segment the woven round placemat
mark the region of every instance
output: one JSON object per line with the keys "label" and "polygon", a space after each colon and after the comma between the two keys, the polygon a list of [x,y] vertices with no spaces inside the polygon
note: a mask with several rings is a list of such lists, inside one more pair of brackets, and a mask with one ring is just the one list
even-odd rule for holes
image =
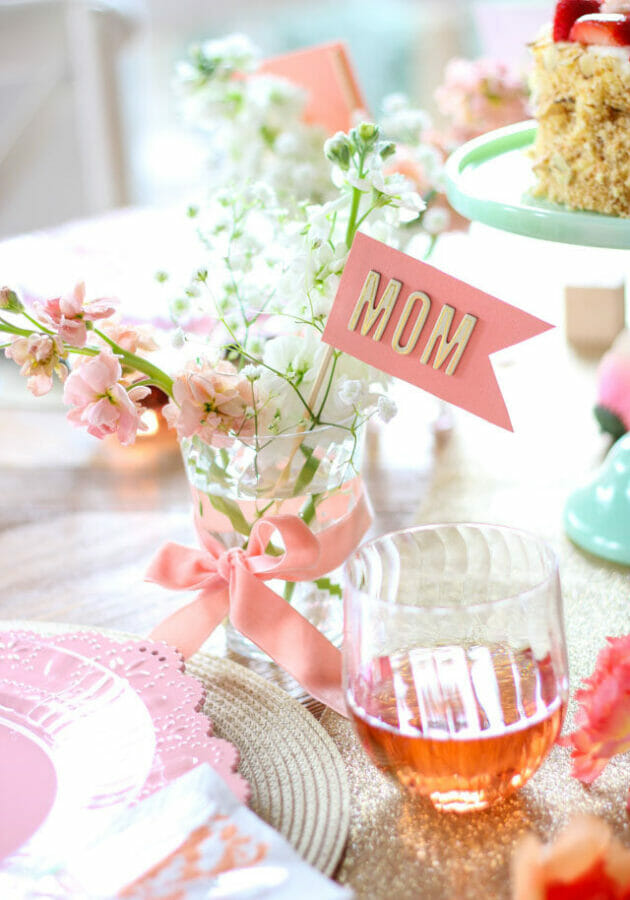
{"label": "woven round placemat", "polygon": [[[241,755],[239,770],[252,786],[251,809],[283,835],[303,859],[327,875],[333,875],[346,843],[349,824],[350,796],[344,765],[335,744],[311,713],[281,690],[239,664],[199,652],[186,663],[186,671],[201,680],[207,692],[204,710],[213,722],[213,733],[230,741],[238,747]],[[27,629],[43,635],[74,631],[94,631],[122,641],[142,638],[136,635],[83,626],[11,620],[0,622],[0,630]]]}

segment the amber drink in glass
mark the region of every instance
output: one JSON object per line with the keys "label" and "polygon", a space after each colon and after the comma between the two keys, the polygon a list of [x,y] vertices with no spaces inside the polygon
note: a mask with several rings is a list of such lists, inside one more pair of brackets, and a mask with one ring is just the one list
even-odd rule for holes
{"label": "amber drink in glass", "polygon": [[414,793],[427,796],[437,809],[462,812],[486,808],[517,790],[538,769],[560,732],[568,694],[568,675],[560,589],[556,559],[550,548],[538,538],[517,530],[489,525],[454,524],[419,527],[387,535],[361,547],[345,565],[344,675],[347,704],[359,738],[375,764],[388,771]]}

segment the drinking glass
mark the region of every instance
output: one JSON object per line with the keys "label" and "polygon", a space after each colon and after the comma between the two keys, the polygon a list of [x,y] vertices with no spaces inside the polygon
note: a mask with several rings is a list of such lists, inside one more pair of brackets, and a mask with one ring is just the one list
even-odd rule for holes
{"label": "drinking glass", "polygon": [[506,527],[478,524],[446,524],[416,527],[386,535],[363,546],[346,562],[344,574],[344,682],[348,708],[361,742],[375,764],[390,772],[414,794],[427,795],[438,810],[464,812],[486,808],[513,793],[538,769],[561,730],[568,694],[568,671],[557,560],[551,549],[535,536]]}

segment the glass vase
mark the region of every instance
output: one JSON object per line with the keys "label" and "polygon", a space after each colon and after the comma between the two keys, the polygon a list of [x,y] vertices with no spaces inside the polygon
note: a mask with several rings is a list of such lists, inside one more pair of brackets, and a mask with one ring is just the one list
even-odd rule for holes
{"label": "glass vase", "polygon": [[[334,426],[319,426],[291,434],[267,435],[235,440],[225,446],[212,446],[195,437],[181,440],[181,450],[190,487],[197,527],[209,534],[226,548],[245,547],[251,530],[256,521],[267,516],[298,515],[315,534],[332,525],[353,508],[364,489],[359,474],[363,445],[363,433]],[[289,582],[276,579],[266,582],[266,586],[278,593],[337,646],[341,645],[344,626],[340,568],[314,581]],[[228,620],[226,624],[227,650],[249,659],[270,660],[264,651],[238,632]]]}

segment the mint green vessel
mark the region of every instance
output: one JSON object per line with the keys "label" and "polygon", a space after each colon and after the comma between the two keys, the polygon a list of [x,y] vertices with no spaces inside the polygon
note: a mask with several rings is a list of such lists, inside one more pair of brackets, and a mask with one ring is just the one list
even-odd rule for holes
{"label": "mint green vessel", "polygon": [[602,465],[589,482],[575,490],[568,498],[564,513],[564,526],[569,537],[581,547],[600,557],[625,565],[630,565],[630,432],[616,442]]}

